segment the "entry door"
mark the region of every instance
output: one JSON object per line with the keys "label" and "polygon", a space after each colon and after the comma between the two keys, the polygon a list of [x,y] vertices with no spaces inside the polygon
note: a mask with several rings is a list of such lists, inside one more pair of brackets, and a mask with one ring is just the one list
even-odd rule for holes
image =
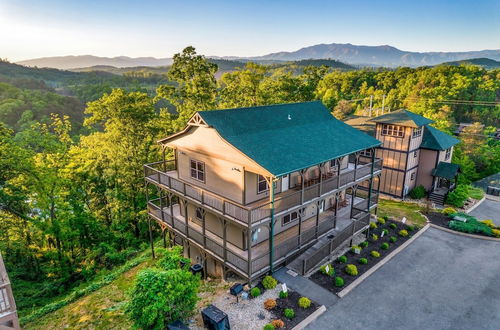
{"label": "entry door", "polygon": [[283,192],[288,190],[289,188],[289,175],[282,177],[281,186],[281,191]]}

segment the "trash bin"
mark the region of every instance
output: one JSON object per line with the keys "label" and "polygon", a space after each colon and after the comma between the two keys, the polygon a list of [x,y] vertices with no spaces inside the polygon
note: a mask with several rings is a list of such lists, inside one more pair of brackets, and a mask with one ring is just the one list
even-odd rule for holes
{"label": "trash bin", "polygon": [[242,284],[236,283],[238,284],[234,284],[230,289],[230,294],[234,296],[237,296],[243,289],[243,288]]}
{"label": "trash bin", "polygon": [[206,328],[210,330],[230,330],[230,326],[229,321],[227,314],[222,311],[213,305],[210,305],[201,311],[203,321]]}
{"label": "trash bin", "polygon": [[181,321],[177,320],[178,321],[174,321],[174,322],[167,325],[167,330],[189,330],[189,327],[188,327],[183,323]]}
{"label": "trash bin", "polygon": [[191,272],[195,275],[198,274],[203,278],[204,274],[203,266],[200,264],[195,264],[190,267]]}

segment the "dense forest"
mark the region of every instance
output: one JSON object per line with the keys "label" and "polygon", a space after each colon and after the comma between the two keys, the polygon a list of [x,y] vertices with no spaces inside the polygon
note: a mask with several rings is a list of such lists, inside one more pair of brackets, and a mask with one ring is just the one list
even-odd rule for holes
{"label": "dense forest", "polygon": [[181,130],[194,111],[291,102],[321,100],[339,119],[353,113],[362,113],[369,107],[371,95],[374,108],[397,109],[403,107],[433,119],[436,127],[452,133],[459,122],[480,122],[466,130],[460,137],[463,141],[456,149],[454,159],[463,169],[462,182],[469,182],[500,171],[500,142],[490,137],[495,127],[500,126],[500,95],[500,69],[488,70],[472,65],[425,67],[420,68],[339,70],[317,63],[306,62],[304,66],[288,65],[265,65],[250,63],[217,77],[218,65],[195,53],[195,48],[187,47],[183,52],[174,56],[174,62],[165,74],[128,73],[121,75],[91,72],[72,72],[44,69],[21,69],[7,62],[0,63],[14,72],[0,71],[0,248],[9,269],[21,314],[27,314],[31,307],[39,306],[123,262],[146,247],[148,227],[142,165],[160,159],[156,139]]}

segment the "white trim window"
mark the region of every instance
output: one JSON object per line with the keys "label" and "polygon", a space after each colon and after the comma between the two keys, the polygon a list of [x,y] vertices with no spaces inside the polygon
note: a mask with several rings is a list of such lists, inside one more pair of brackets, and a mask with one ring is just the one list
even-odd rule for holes
{"label": "white trim window", "polygon": [[451,147],[447,149],[446,148],[445,155],[445,160],[449,160],[451,155]]}
{"label": "white trim window", "polygon": [[413,130],[412,137],[415,138],[420,137],[422,134],[423,127],[418,127]]}
{"label": "white trim window", "polygon": [[295,211],[291,213],[284,216],[283,219],[282,224],[285,225],[286,225],[298,219],[299,217],[299,215],[297,211]]}
{"label": "white trim window", "polygon": [[395,125],[383,124],[382,127],[382,135],[386,136],[403,137],[404,137],[404,127],[402,126]]}
{"label": "white trim window", "polygon": [[258,175],[257,186],[257,193],[259,194],[265,192],[269,190],[269,186],[267,181],[264,176],[260,175]]}
{"label": "white trim window", "polygon": [[203,162],[195,160],[190,160],[190,174],[193,179],[203,182],[205,182],[205,165]]}

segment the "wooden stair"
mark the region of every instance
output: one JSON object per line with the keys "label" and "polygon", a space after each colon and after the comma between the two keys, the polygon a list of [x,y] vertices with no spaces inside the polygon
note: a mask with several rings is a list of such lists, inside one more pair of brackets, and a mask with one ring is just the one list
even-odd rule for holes
{"label": "wooden stair", "polygon": [[444,205],[444,203],[446,195],[439,192],[431,192],[428,199],[437,205]]}

